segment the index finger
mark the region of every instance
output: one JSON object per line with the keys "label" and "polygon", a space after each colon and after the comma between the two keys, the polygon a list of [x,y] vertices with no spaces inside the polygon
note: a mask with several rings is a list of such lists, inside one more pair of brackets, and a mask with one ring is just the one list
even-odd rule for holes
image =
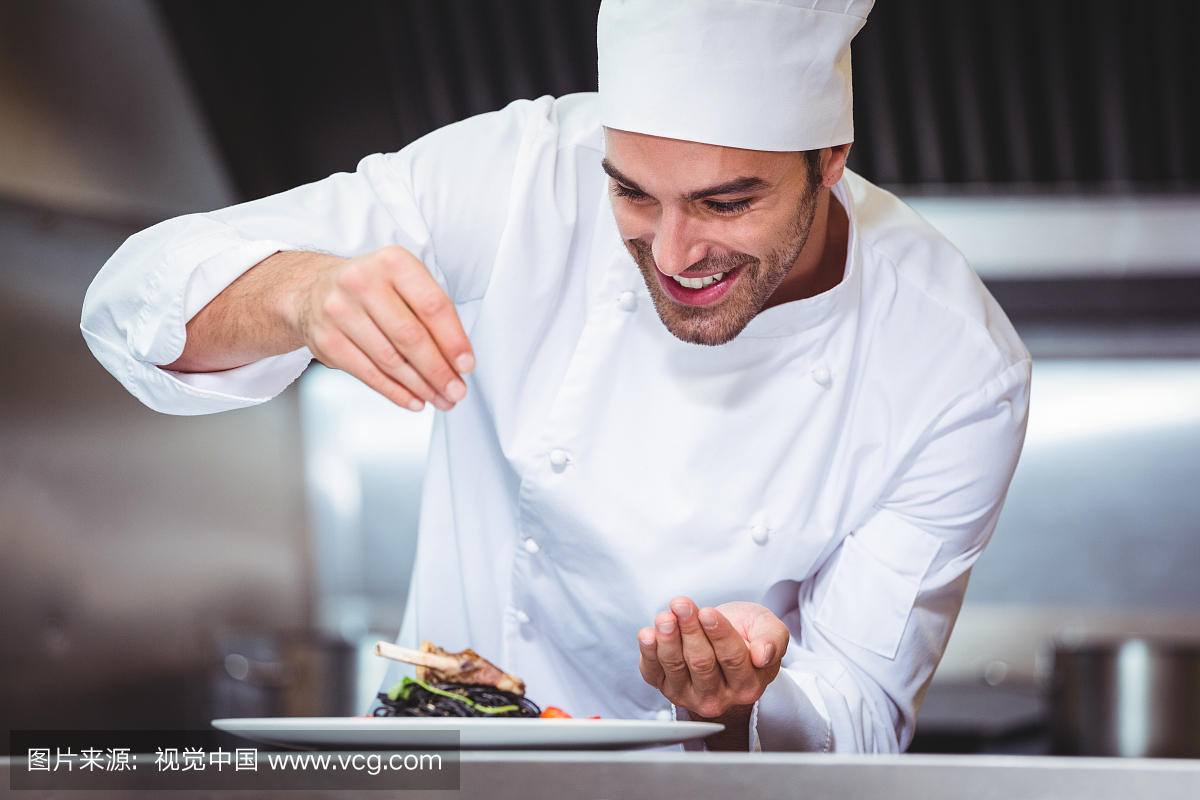
{"label": "index finger", "polygon": [[756,691],[760,684],[752,660],[749,646],[727,618],[715,609],[706,607],[699,611],[700,622],[716,656],[727,685],[735,694]]}
{"label": "index finger", "polygon": [[406,250],[396,247],[399,252],[391,255],[394,260],[392,283],[397,292],[432,336],[436,345],[450,366],[460,374],[468,374],[476,367],[473,351],[453,303],[422,262]]}
{"label": "index finger", "polygon": [[682,637],[683,651],[691,676],[691,682],[698,695],[709,696],[720,692],[723,680],[719,658],[697,616],[698,608],[689,598],[679,597],[671,601],[670,608],[679,621],[679,629]]}

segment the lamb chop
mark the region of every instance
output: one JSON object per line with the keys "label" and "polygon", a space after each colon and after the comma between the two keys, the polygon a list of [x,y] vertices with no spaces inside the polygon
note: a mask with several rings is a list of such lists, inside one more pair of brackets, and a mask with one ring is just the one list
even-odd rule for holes
{"label": "lamb chop", "polygon": [[453,654],[424,640],[420,649],[416,651],[381,641],[375,645],[375,655],[417,665],[416,676],[419,681],[430,684],[447,683],[487,685],[523,696],[525,689],[523,681],[515,676],[504,672],[469,648]]}

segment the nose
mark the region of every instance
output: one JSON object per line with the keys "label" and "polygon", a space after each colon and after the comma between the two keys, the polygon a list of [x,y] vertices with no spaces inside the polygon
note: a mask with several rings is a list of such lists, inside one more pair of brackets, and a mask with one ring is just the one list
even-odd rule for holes
{"label": "nose", "polygon": [[668,206],[664,208],[652,247],[652,253],[660,271],[669,276],[680,274],[688,267],[700,260],[707,254],[707,246],[696,230],[696,221],[692,219],[681,209]]}

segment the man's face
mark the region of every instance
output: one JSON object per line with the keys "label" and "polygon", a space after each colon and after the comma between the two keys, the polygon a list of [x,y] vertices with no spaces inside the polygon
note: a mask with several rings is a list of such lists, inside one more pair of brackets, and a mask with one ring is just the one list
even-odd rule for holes
{"label": "man's face", "polygon": [[606,129],[605,170],[610,177],[611,202],[621,236],[642,272],[660,318],[674,336],[695,344],[720,345],[736,337],[764,306],[789,273],[805,245],[816,213],[820,176],[811,174],[805,154],[744,150]]}

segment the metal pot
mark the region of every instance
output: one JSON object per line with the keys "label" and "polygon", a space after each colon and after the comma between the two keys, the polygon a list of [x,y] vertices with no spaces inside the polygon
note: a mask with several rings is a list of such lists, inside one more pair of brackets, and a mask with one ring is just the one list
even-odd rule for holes
{"label": "metal pot", "polygon": [[1055,647],[1051,689],[1051,725],[1053,753],[1064,755],[1200,758],[1200,642],[1176,642],[1136,638]]}

